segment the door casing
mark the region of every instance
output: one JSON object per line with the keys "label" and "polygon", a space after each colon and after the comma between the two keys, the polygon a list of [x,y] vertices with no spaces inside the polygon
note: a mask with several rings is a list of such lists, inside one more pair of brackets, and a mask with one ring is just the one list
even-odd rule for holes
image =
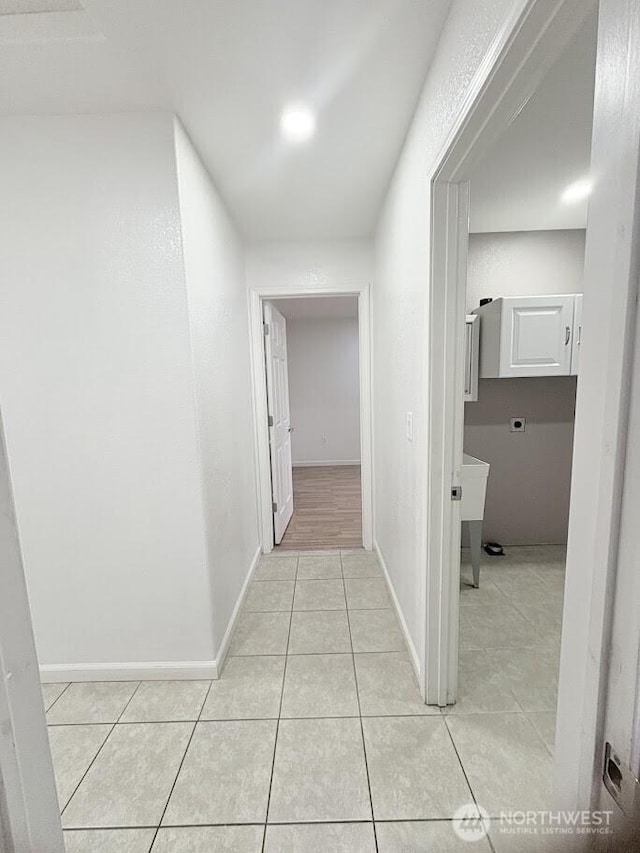
{"label": "door casing", "polygon": [[[597,786],[602,697],[607,657],[607,617],[615,575],[615,559],[626,433],[626,403],[630,381],[629,332],[635,312],[635,283],[627,271],[634,249],[624,237],[633,221],[633,172],[638,166],[631,141],[638,122],[632,102],[619,112],[623,127],[607,121],[607,100],[595,100],[594,141],[602,136],[601,165],[616,185],[601,202],[608,215],[598,217],[598,232],[588,225],[585,273],[584,324],[577,406],[557,729],[558,734],[554,762],[554,804],[560,808],[589,809]],[[427,408],[429,433],[425,541],[424,611],[425,615],[423,689],[426,702],[443,706],[456,700],[457,689],[460,547],[459,505],[450,503],[450,487],[458,483],[462,459],[464,308],[469,208],[468,182],[474,166],[509,124],[596,3],[579,0],[518,0],[476,75],[431,176],[431,262],[429,287],[429,321],[425,357],[428,368]],[[613,50],[617,50],[615,87],[622,93],[635,91],[633,55],[640,39],[624,39],[624,33],[637,31],[628,25],[638,14],[631,0],[601,0],[596,93],[607,85],[607,63],[612,61],[599,50],[604,26]],[[598,250],[605,247],[610,253],[608,268],[596,270]],[[618,168],[604,154],[611,145],[620,153]],[[626,149],[614,138],[624,133],[629,141]]]}
{"label": "door casing", "polygon": [[15,851],[46,851],[50,853],[64,853],[64,843],[40,682],[40,678],[11,485],[7,449],[0,415],[0,571],[2,575],[2,592],[0,596],[0,850]]}
{"label": "door casing", "polygon": [[357,296],[358,302],[360,422],[362,513],[362,525],[363,547],[370,551],[373,546],[372,406],[370,307],[370,285],[351,286],[347,283],[343,285],[336,284],[328,287],[301,285],[295,288],[253,287],[249,289],[250,348],[257,478],[257,501],[261,546],[264,554],[272,552],[274,545],[269,444],[268,411],[265,377],[266,368],[263,341],[263,302],[279,298],[304,297]]}

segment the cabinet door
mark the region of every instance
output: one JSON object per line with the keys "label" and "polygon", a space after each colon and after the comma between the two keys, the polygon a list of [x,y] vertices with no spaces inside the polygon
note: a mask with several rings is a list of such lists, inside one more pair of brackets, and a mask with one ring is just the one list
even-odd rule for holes
{"label": "cabinet door", "polygon": [[572,348],[571,375],[578,375],[579,371],[580,351],[582,332],[582,313],[583,295],[578,293],[575,297],[574,320],[573,325]]}
{"label": "cabinet door", "polygon": [[536,297],[504,298],[503,307],[500,365],[500,375],[504,377],[519,377],[569,375],[571,368],[574,304],[574,295]]}

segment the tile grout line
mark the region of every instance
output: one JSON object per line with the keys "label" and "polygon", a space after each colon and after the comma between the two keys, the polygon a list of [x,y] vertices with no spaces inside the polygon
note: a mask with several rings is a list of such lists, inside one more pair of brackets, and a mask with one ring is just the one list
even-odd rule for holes
{"label": "tile grout line", "polygon": [[[373,821],[368,819],[333,819],[331,820],[303,821],[273,821],[268,826],[318,826],[340,824],[350,825],[355,824],[370,825]],[[133,832],[141,830],[154,830],[158,828],[153,824],[131,826],[127,825],[123,826],[119,825],[80,827],[68,828],[65,832],[70,833],[112,831],[128,831]],[[215,827],[245,827],[250,826],[263,827],[264,823],[256,822],[243,823],[224,822],[207,824],[197,823],[164,824],[160,829],[197,829]],[[411,823],[448,824],[452,823],[452,818],[382,818],[375,821],[379,824]],[[493,817],[492,820],[498,820],[500,817]]]}
{"label": "tile grout line", "polygon": [[347,621],[351,646],[351,654],[357,703],[358,707],[363,754],[371,814],[371,822],[373,831],[375,851],[378,853],[378,845],[370,780],[364,730],[358,683],[357,672],[355,662],[355,655],[353,651],[353,641],[352,637],[348,603],[346,597],[346,587],[344,583],[344,568],[341,553],[340,558],[343,580],[343,589],[345,596],[345,600]]}
{"label": "tile grout line", "polygon": [[176,784],[191,744],[198,724],[201,720],[202,714],[213,685],[213,680],[211,680],[201,705],[197,720],[193,723],[193,727],[181,760],[178,766],[175,777],[168,795],[165,805],[161,814],[148,852],[152,853],[152,851],[161,828],[163,820],[167,810],[169,803],[174,791]]}
{"label": "tile grout line", "polygon": [[[393,607],[353,607],[347,608],[353,611],[365,612],[378,611],[393,611]],[[335,612],[344,610],[346,608],[311,608],[299,610],[294,609],[294,612]],[[244,613],[287,613],[292,611],[290,609],[256,610],[244,609]],[[314,582],[337,581],[342,580],[344,583],[344,579],[338,578],[330,578],[324,579],[318,578],[316,579],[303,579],[301,583]],[[380,578],[347,578],[347,580],[377,580]],[[543,645],[537,646],[528,646],[525,648],[547,648]],[[256,583],[270,583],[274,581],[259,581]],[[280,583],[280,581],[275,581],[275,583]],[[504,647],[508,649],[513,647]]]}
{"label": "tile grout line", "polygon": [[124,715],[127,709],[135,697],[142,684],[142,681],[138,681],[138,683],[130,698],[126,703],[120,714],[117,719],[114,725],[118,724]]}
{"label": "tile grout line", "polygon": [[74,797],[109,739],[120,719],[138,691],[142,682],[138,681],[136,687],[117,718],[115,722],[111,724],[107,723],[101,724],[102,723],[89,724],[92,725],[111,725],[110,729],[89,765],[71,794],[60,813],[61,818]]}
{"label": "tile grout line", "polygon": [[68,682],[61,692],[51,704],[49,707],[45,708],[45,718],[48,713],[55,705],[69,688],[73,682]]}
{"label": "tile grout line", "polygon": [[97,725],[110,725],[111,727],[105,736],[105,737],[93,758],[69,797],[65,805],[61,810],[60,815],[63,816],[66,809],[69,805],[101,752],[110,736],[115,728],[116,723],[110,724],[94,724]]}
{"label": "tile grout line", "polygon": [[[281,720],[358,719],[359,715],[364,719],[405,719],[430,717],[435,718],[442,716],[457,718],[484,716],[528,716],[538,713],[553,713],[545,711],[535,711],[531,712],[515,711],[487,711],[440,714],[436,712],[430,714],[418,713],[403,713],[387,714],[378,713],[370,714],[335,714],[291,717],[282,715]],[[117,723],[119,727],[138,725],[144,726],[176,724],[195,724],[199,722],[207,723],[252,721],[253,722],[276,720],[276,716],[267,717],[263,716],[256,717],[226,717],[211,719],[177,719]],[[91,727],[117,725],[112,723],[88,723],[86,724],[57,724],[48,728],[81,727]],[[371,653],[374,654],[389,654],[400,655],[403,653],[391,652]],[[338,653],[342,657],[353,656],[348,652]]]}
{"label": "tile grout line", "polygon": [[[479,809],[478,802],[474,791],[469,779],[465,768],[447,721],[447,716],[442,715],[445,727],[450,739],[453,748],[457,758],[462,772],[470,792],[475,806]],[[495,853],[495,849],[487,830],[486,837],[492,853]],[[481,814],[478,809],[478,815]],[[484,827],[484,821],[482,821],[483,825]]]}
{"label": "tile grout line", "polygon": [[285,659],[282,680],[281,692],[277,718],[272,761],[265,815],[263,836],[261,850],[264,853],[265,847],[273,780],[280,723],[286,678],[289,647],[293,614],[294,610],[295,594],[298,581],[297,579],[299,568],[300,558],[298,555],[296,563],[296,575],[294,581],[294,585],[286,644],[285,649]]}
{"label": "tile grout line", "polygon": [[554,751],[551,750],[542,735],[538,730],[531,718],[531,714],[538,713],[549,713],[547,712],[528,712],[523,710],[523,714],[526,720],[530,727],[535,733],[536,737],[544,744],[544,746],[550,754],[553,760],[554,755]]}
{"label": "tile grout line", "polygon": [[[120,715],[113,727],[112,732],[110,732],[109,737],[116,727],[120,722],[126,711],[132,702],[142,684],[142,681],[139,681],[137,686],[128,702],[127,702]],[[149,853],[151,853],[151,848],[155,840],[155,833],[151,844],[149,848]]]}

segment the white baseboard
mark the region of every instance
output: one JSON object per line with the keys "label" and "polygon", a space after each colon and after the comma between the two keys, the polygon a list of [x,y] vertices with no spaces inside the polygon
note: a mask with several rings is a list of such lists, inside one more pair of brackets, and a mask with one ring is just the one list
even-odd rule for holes
{"label": "white baseboard", "polygon": [[374,539],[373,547],[384,573],[385,578],[401,628],[418,683],[421,683],[420,662],[415,646],[411,637],[397,597],[390,576],[386,563],[376,540]]}
{"label": "white baseboard", "polygon": [[361,459],[355,460],[343,460],[315,461],[293,462],[292,465],[293,468],[316,467],[330,467],[353,466],[361,466]]}
{"label": "white baseboard", "polygon": [[206,680],[217,679],[219,674],[216,660],[211,661],[139,662],[84,664],[56,664],[39,666],[42,683],[113,681],[163,680]]}
{"label": "white baseboard", "polygon": [[252,560],[236,603],[218,651],[216,659],[217,664],[218,676],[221,674],[227,657],[230,644],[237,622],[240,611],[246,597],[248,589],[262,552],[261,547],[258,547]]}
{"label": "white baseboard", "polygon": [[219,678],[227,656],[230,643],[237,621],[239,613],[262,550],[258,548],[253,558],[215,660],[208,661],[144,662],[95,663],[72,664],[46,664],[40,666],[40,676],[43,683],[113,681],[165,680],[215,680]]}

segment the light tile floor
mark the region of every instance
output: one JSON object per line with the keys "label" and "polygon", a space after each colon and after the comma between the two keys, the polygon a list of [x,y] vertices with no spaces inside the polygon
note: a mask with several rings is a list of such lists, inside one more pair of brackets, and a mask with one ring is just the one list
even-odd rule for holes
{"label": "light tile floor", "polygon": [[[460,701],[444,712],[421,703],[409,657],[380,566],[372,555],[359,551],[263,557],[250,588],[222,677],[217,681],[70,684],[43,686],[68,853],[262,853],[332,853],[396,853],[422,850],[461,853],[470,847],[455,835],[450,819],[461,805],[477,802],[496,818],[502,810],[544,808],[548,802],[554,730],[558,656],[565,553],[559,548],[512,548],[508,557],[484,561],[479,591],[471,587],[467,555],[462,555]],[[494,849],[506,849],[503,844],[494,825]],[[488,853],[488,840],[473,848]]]}

